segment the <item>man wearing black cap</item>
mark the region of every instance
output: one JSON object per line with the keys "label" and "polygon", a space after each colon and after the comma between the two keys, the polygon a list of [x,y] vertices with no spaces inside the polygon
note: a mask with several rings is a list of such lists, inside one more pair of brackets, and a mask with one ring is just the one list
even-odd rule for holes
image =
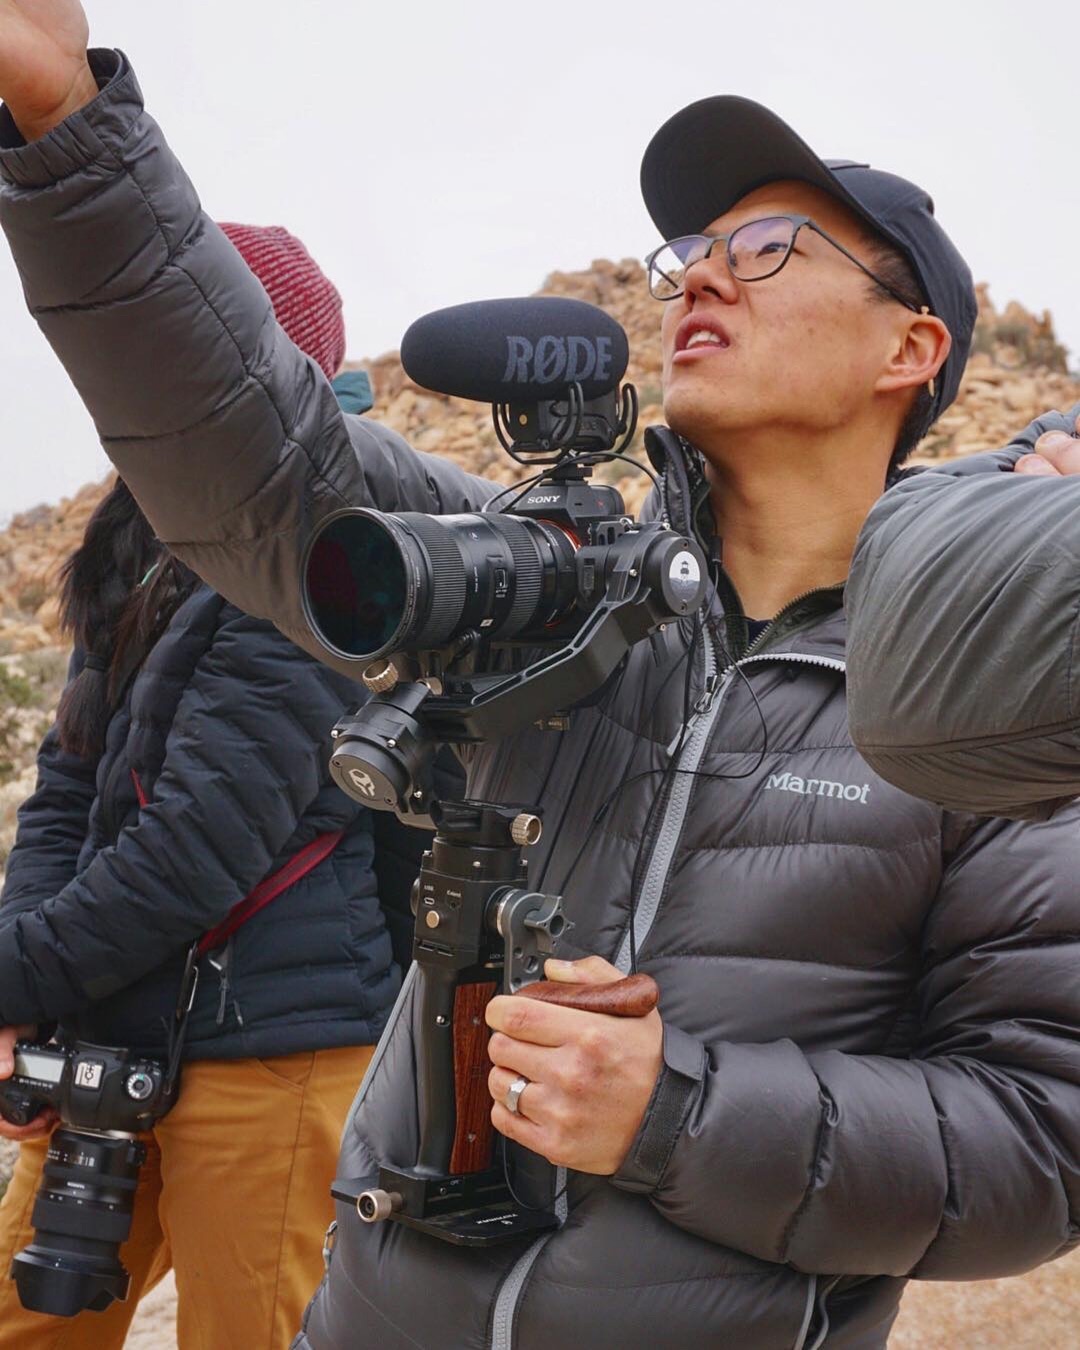
{"label": "man wearing black cap", "polygon": [[[873,512],[862,535],[846,600],[852,631],[849,683],[852,728],[857,746],[889,782],[956,809],[1018,818],[1044,818],[1080,791],[1080,756],[1076,742],[1080,716],[1070,694],[1080,549],[1078,483],[1062,482],[1080,472],[1080,417],[1075,409],[1040,421],[1039,455],[1021,456],[1015,467],[1026,480],[1019,496],[1012,475],[971,472],[977,461],[950,472],[912,478]],[[647,205],[664,236],[684,234],[738,202],[749,207],[762,183],[789,178],[797,194],[809,183],[845,205],[863,226],[863,263],[869,258],[887,296],[941,318],[953,342],[938,375],[908,398],[890,466],[894,468],[956,396],[970,341],[976,306],[968,267],[935,220],[927,194],[895,176],[843,161],[820,161],[775,115],[741,98],[714,98],[686,108],[657,133],[645,157],[641,180]],[[654,273],[671,271],[669,251],[654,266]],[[665,411],[677,418],[671,384]],[[1013,468],[1011,455],[997,467]]]}
{"label": "man wearing black cap", "polygon": [[843,581],[858,528],[889,475],[956,394],[970,342],[977,308],[969,269],[936,220],[926,192],[891,174],[846,161],[822,161],[774,114],[747,99],[719,96],[687,107],[661,128],[647,148],[642,167],[642,195],[667,244],[649,258],[652,293],[668,303],[664,318],[665,410],[670,426],[691,441],[708,459],[725,567],[749,612],[763,622],[811,584]]}
{"label": "man wearing black cap", "polygon": [[[556,1231],[474,1252],[393,1223],[366,1224],[342,1201],[324,1281],[295,1343],[297,1350],[550,1350],[550,1346],[871,1350],[884,1345],[906,1278],[969,1279],[1025,1271],[1075,1243],[1080,1182],[1080,991],[1075,976],[1080,915],[1080,812],[1029,827],[948,814],[894,789],[874,774],[849,741],[845,696],[843,586],[857,532],[912,424],[953,396],[973,311],[967,274],[915,188],[859,167],[829,170],[763,108],[724,99],[699,105],[669,122],[646,153],[645,195],[669,243],[650,258],[650,286],[663,300],[667,427],[646,434],[673,525],[694,530],[714,560],[715,593],[699,624],[669,633],[666,653],[638,643],[597,705],[575,708],[567,732],[531,729],[474,749],[471,793],[543,806],[556,825],[530,853],[530,884],[563,893],[575,962],[548,963],[550,978],[606,982],[636,964],[659,983],[661,1012],[627,1020],[507,998],[489,1004],[492,1115],[524,1199],[556,1210]],[[0,218],[19,263],[29,303],[93,411],[105,445],[165,540],[230,598],[308,644],[296,581],[300,551],[318,519],[345,503],[437,513],[479,509],[497,489],[407,445],[373,421],[342,417],[326,385],[277,334],[267,304],[230,246],[204,217],[120,53],[86,48],[75,22],[65,43],[35,41],[26,5],[0,0]],[[415,1158],[420,1011],[409,980],[346,1127],[338,1174],[356,1178]]]}

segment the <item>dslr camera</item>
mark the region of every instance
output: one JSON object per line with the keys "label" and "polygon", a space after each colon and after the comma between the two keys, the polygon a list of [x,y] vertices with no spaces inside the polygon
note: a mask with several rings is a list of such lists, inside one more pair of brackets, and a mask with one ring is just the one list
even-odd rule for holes
{"label": "dslr camera", "polygon": [[15,1256],[11,1273],[24,1308],[37,1312],[70,1318],[83,1310],[104,1311],[114,1300],[127,1298],[130,1279],[119,1259],[119,1248],[130,1234],[134,1196],[146,1150],[136,1137],[164,1116],[176,1100],[164,1063],[125,1050],[78,1043],[70,1047],[19,1042],[15,1048],[15,1074],[0,1084],[0,1115],[13,1125],[28,1125],[49,1106],[57,1110],[62,1122],[51,1138],[42,1180],[32,1214],[36,1241]]}

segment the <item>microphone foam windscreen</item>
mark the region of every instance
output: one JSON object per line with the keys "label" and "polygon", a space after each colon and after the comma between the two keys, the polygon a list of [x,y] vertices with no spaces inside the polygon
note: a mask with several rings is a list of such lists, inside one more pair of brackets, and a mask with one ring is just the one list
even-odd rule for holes
{"label": "microphone foam windscreen", "polygon": [[415,383],[433,391],[487,403],[530,403],[560,398],[574,381],[580,383],[586,401],[616,390],[626,370],[629,354],[627,337],[621,326],[601,309],[581,301],[551,297],[529,297],[472,302],[436,311],[415,321],[404,334],[400,356],[406,372]]}

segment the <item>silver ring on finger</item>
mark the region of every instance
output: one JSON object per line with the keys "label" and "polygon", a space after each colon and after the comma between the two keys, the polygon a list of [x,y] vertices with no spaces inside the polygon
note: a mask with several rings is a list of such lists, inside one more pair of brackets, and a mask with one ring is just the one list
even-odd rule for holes
{"label": "silver ring on finger", "polygon": [[504,1100],[505,1108],[513,1115],[520,1115],[520,1100],[525,1088],[530,1085],[530,1080],[523,1076],[518,1076],[511,1084],[507,1090]]}

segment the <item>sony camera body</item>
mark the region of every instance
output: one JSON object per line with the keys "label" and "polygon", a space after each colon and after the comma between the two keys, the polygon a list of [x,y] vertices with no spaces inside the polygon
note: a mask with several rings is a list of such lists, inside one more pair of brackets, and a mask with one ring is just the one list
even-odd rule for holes
{"label": "sony camera body", "polygon": [[0,1083],[0,1114],[13,1125],[28,1125],[49,1106],[55,1109],[66,1127],[79,1130],[136,1134],[149,1128],[171,1107],[172,1099],[166,1094],[166,1068],[161,1062],[121,1049],[78,1043],[71,1047],[18,1042],[15,1048],[15,1070],[12,1077]]}

